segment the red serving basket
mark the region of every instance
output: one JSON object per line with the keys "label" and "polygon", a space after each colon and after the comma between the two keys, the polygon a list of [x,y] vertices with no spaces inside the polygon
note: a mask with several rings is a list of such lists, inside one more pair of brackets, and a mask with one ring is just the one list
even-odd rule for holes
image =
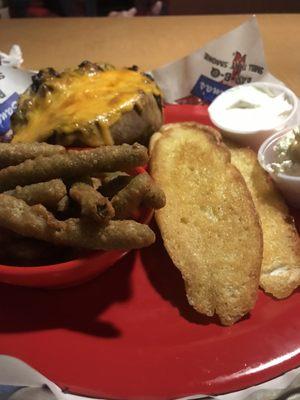
{"label": "red serving basket", "polygon": [[[113,251],[85,251],[81,257],[64,262],[46,265],[28,266],[16,265],[16,266],[0,264],[0,282],[22,286],[33,287],[56,288],[77,285],[93,278],[106,270],[127,254],[130,250],[117,250]],[[152,210],[144,210],[138,220],[142,223],[149,223],[153,214]],[[146,170],[139,166],[134,172],[140,173]]]}

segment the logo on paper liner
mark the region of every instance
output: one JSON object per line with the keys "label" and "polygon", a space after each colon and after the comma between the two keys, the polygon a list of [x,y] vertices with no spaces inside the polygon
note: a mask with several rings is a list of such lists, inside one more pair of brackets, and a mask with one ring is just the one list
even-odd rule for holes
{"label": "logo on paper liner", "polygon": [[[246,62],[247,54],[242,55],[239,51],[233,52],[233,58],[231,63],[227,61],[218,59],[205,52],[204,55],[204,59],[212,65],[210,73],[211,77],[201,74],[191,91],[191,95],[185,97],[177,100],[177,103],[182,104],[199,104],[204,103],[209,104],[220,94],[233,86],[251,82],[253,78],[245,74],[244,71],[249,71],[258,75],[262,75],[264,71],[264,67],[254,64],[247,64]],[[217,81],[218,77],[222,80]],[[228,71],[229,68],[232,71]]]}
{"label": "logo on paper liner", "polygon": [[[8,140],[11,132],[9,132],[10,128],[10,119],[14,111],[16,110],[17,106],[17,101],[19,97],[18,93],[15,92],[8,98],[2,103],[0,105],[0,134],[1,138],[0,140]],[[2,135],[7,134],[4,136]]]}

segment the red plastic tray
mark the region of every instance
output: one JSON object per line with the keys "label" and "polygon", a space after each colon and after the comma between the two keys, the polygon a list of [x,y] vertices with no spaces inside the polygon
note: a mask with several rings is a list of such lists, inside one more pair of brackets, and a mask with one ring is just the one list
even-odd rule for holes
{"label": "red plastic tray", "polygon": [[[152,246],[137,252],[132,252],[95,280],[77,287],[52,291],[14,287],[6,285],[0,285],[0,353],[18,357],[31,365],[67,391],[105,398],[124,399],[168,399],[201,393],[216,394],[238,390],[270,379],[300,364],[300,292],[296,291],[291,297],[285,300],[277,301],[261,292],[255,308],[250,316],[231,327],[222,327],[216,321],[197,314],[186,301],[182,279],[170,260],[157,233],[157,242]],[[202,123],[209,123],[206,109],[199,106],[171,106],[166,109],[166,121],[196,120]]]}

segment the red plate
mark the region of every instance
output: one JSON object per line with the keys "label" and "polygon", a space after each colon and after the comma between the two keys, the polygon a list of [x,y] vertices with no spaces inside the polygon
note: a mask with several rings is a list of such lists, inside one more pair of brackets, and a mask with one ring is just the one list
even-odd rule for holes
{"label": "red plate", "polygon": [[[285,300],[277,301],[260,292],[257,304],[250,316],[231,327],[222,327],[216,321],[199,315],[189,306],[185,298],[183,283],[179,273],[172,264],[158,237],[155,245],[137,252],[132,252],[101,276],[89,283],[73,288],[51,291],[15,287],[0,285],[0,353],[18,357],[31,365],[63,388],[72,392],[107,398],[130,399],[168,399],[202,393],[217,394],[236,390],[268,380],[300,364],[300,320],[298,316],[300,308],[300,291]],[[208,123],[207,111],[199,106],[169,106],[166,111],[166,121],[196,120],[202,123]]]}

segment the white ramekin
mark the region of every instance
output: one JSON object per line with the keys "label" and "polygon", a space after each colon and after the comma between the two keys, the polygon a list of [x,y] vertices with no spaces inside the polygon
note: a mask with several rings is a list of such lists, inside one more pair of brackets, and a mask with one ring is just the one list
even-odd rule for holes
{"label": "white ramekin", "polygon": [[259,146],[269,137],[275,133],[280,131],[289,126],[291,126],[296,123],[296,116],[298,105],[298,98],[292,91],[283,85],[266,82],[256,82],[242,86],[251,86],[265,88],[271,91],[275,94],[285,93],[287,99],[292,106],[292,109],[289,115],[278,125],[266,130],[257,130],[255,131],[247,129],[247,126],[242,126],[238,129],[233,129],[229,130],[223,126],[218,114],[218,110],[222,107],[222,103],[224,103],[224,97],[230,95],[231,91],[237,90],[236,86],[224,92],[217,97],[208,108],[209,115],[211,120],[216,127],[220,129],[221,133],[226,137],[243,145],[248,146],[258,151]]}
{"label": "white ramekin", "polygon": [[283,173],[275,173],[268,165],[278,160],[274,147],[278,142],[280,140],[292,130],[297,127],[295,126],[286,128],[274,134],[264,141],[259,149],[258,154],[258,160],[261,166],[268,172],[287,201],[289,205],[290,205],[296,208],[300,208],[300,176],[294,176]]}

